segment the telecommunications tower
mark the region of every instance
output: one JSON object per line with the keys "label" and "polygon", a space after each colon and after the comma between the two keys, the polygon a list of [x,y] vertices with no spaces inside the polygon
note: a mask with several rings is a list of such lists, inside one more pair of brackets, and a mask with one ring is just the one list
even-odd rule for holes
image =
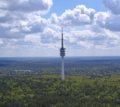
{"label": "telecommunications tower", "polygon": [[61,36],[62,36],[61,40],[61,44],[60,55],[62,59],[61,64],[61,80],[64,80],[65,79],[64,66],[64,59],[65,53],[65,49],[63,45],[63,28],[62,26]]}

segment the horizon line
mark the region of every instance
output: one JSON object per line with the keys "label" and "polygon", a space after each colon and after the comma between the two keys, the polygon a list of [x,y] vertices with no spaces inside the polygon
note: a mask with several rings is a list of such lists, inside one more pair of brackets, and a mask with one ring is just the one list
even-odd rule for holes
{"label": "horizon line", "polygon": [[[59,58],[59,56],[14,56],[16,57],[10,56],[6,56],[4,57],[0,57],[1,58],[19,58],[19,57],[23,58],[21,57],[25,58],[23,57],[30,58],[36,58],[40,57],[41,58],[50,57],[54,57]],[[68,57],[120,57],[120,56],[65,56]]]}

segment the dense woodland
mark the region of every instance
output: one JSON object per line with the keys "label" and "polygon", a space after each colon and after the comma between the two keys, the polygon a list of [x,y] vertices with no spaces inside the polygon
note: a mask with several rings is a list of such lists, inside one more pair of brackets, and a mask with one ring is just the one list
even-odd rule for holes
{"label": "dense woodland", "polygon": [[[120,71],[120,57],[112,57],[102,58],[104,57],[91,58],[87,57],[89,58],[66,58],[65,61],[65,69],[66,79],[63,81],[61,81],[60,72],[60,62],[61,64],[60,58],[25,58],[0,58],[0,107],[120,107],[120,75],[119,77]],[[32,71],[14,71],[17,70],[22,70],[30,70]],[[57,75],[58,73],[59,75],[59,80],[58,82]]]}
{"label": "dense woodland", "polygon": [[89,76],[66,76],[66,77],[65,81],[57,81],[56,76],[57,75],[48,75],[38,76],[34,75],[36,76],[0,76],[0,106],[3,107],[120,107],[120,77],[116,76],[106,77],[103,78],[97,77],[94,78]]}

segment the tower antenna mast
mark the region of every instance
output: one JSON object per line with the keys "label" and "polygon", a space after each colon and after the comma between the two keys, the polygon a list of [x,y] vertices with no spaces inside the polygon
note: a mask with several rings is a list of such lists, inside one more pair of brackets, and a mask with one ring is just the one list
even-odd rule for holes
{"label": "tower antenna mast", "polygon": [[61,45],[62,43],[62,49],[63,47],[63,26],[62,28],[62,32],[61,30],[62,38],[61,43],[62,41]]}

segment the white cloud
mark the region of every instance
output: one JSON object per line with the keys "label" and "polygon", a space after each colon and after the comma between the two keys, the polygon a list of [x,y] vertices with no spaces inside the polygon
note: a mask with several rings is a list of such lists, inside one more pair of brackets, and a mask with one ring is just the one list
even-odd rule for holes
{"label": "white cloud", "polygon": [[[114,34],[114,33],[108,30],[104,30],[104,32],[99,32],[99,33],[92,31],[89,30],[79,31],[74,30],[69,33],[64,32],[64,42],[66,49],[67,52],[71,51],[68,49],[81,50],[88,50],[93,49],[97,50],[98,49],[103,50],[110,49],[114,49],[118,47],[119,49],[120,44],[120,40],[119,33]],[[49,28],[47,29],[45,29],[44,32],[43,32],[36,34],[29,34],[24,37],[26,38],[16,39],[7,39],[1,40],[4,42],[4,46],[2,43],[2,48],[9,49],[14,49],[14,50],[18,49],[25,50],[27,52],[31,50],[32,53],[39,51],[37,50],[43,51],[45,49],[50,51],[51,49],[55,51],[56,49],[59,55],[59,49],[61,45],[61,33],[53,30]],[[47,52],[51,55],[50,53],[52,53]],[[47,53],[44,54],[47,55]],[[68,53],[67,53],[68,55],[70,54]]]}
{"label": "white cloud", "polygon": [[47,20],[44,19],[39,16],[33,15],[34,14],[30,14],[26,16],[26,19],[28,20],[21,20],[23,19],[17,20],[12,20],[5,23],[1,23],[0,28],[1,35],[0,36],[2,38],[22,38],[27,34],[31,34],[36,33],[43,32],[46,27],[47,27],[47,22],[48,24]]}
{"label": "white cloud", "polygon": [[[5,26],[5,28],[1,26],[0,27],[0,38],[10,38],[8,39],[15,38],[21,38],[25,36],[19,32],[18,31],[17,29],[11,27],[7,27],[7,29]],[[16,31],[15,32],[15,30],[16,30]]]}
{"label": "white cloud", "polygon": [[20,31],[16,28],[14,28],[9,31],[15,33],[13,32],[18,32]]}
{"label": "white cloud", "polygon": [[30,41],[36,43],[40,43],[40,36],[30,35],[26,35],[24,39],[25,43],[26,41]]}
{"label": "white cloud", "polygon": [[93,26],[93,30],[95,31],[99,30],[96,28],[99,28],[99,26],[102,28],[109,29],[111,31],[120,32],[120,22],[119,18],[120,20],[120,15],[116,15],[112,14],[109,12],[99,12],[95,14],[95,22]]}
{"label": "white cloud", "polygon": [[38,14],[44,13],[44,14],[49,11],[49,10],[52,5],[52,0],[35,0],[37,1],[31,0],[1,0],[0,3],[0,33],[0,38],[21,38],[25,37],[26,34],[30,34],[43,32],[46,27],[47,27],[47,23],[48,23],[46,19],[41,18]]}
{"label": "white cloud", "polygon": [[[45,31],[44,30],[47,26],[47,20],[43,19],[42,18],[38,16],[38,17],[35,18],[37,19],[31,20],[32,19],[28,20],[28,23],[27,24],[22,26],[22,24],[20,28],[22,33],[28,34],[37,33]],[[32,16],[31,15],[31,17],[32,17]]]}
{"label": "white cloud", "polygon": [[116,14],[120,14],[120,0],[102,0],[105,7],[107,7],[112,13]]}
{"label": "white cloud", "polygon": [[[120,45],[119,40],[120,42],[120,38],[119,35],[120,33],[117,33],[116,34],[108,30],[105,30],[104,28],[104,32],[98,32],[100,33],[88,30],[80,31],[71,31],[69,35],[70,36],[66,36],[66,34],[65,33],[65,37],[67,37],[68,42],[67,40],[66,46],[67,45],[72,44],[76,46],[77,47],[81,46],[86,48],[89,49],[93,47],[95,48],[97,47],[98,49],[98,47],[102,49],[103,49],[104,46],[104,49],[113,48],[118,47]],[[68,43],[69,40],[70,43]]]}
{"label": "white cloud", "polygon": [[[48,12],[52,4],[52,0],[37,0],[36,2],[33,0],[1,0],[0,3],[0,39],[0,49],[6,49],[4,52],[8,49],[10,50],[10,48],[14,52],[18,53],[18,51],[22,53],[24,51],[28,54],[27,52],[33,51],[30,54],[34,56],[35,54],[34,52],[38,53],[39,52],[48,55],[46,54],[52,53],[47,51],[48,50],[57,50],[57,51],[59,55],[59,49],[61,45],[61,31],[60,29],[62,25],[65,29],[73,29],[70,31],[66,30],[64,33],[64,39],[65,47],[67,48],[67,52],[70,52],[69,49],[80,50],[86,50],[89,54],[88,50],[99,50],[97,49],[103,50],[119,48],[120,46],[120,36],[119,38],[120,32],[120,15],[118,14],[114,14],[109,11],[107,12],[101,12],[95,13],[95,10],[90,8],[88,10],[84,5],[80,5],[76,6],[73,10],[66,10],[61,16],[57,16],[57,14],[53,13],[50,18],[51,19],[46,19],[41,17],[40,14]],[[33,8],[30,9],[30,8],[33,4]],[[16,4],[14,7],[12,3]],[[86,27],[89,26],[89,28]],[[41,4],[39,5],[40,2]]]}
{"label": "white cloud", "polygon": [[80,45],[85,47],[89,49],[90,48],[94,46],[95,45],[91,42],[87,41],[81,41],[77,43],[80,44]]}
{"label": "white cloud", "polygon": [[3,41],[0,40],[0,44],[4,44]]}
{"label": "white cloud", "polygon": [[50,19],[51,24],[56,25],[58,25],[63,26],[69,28],[70,26],[70,28],[74,27],[78,27],[92,24],[94,17],[95,10],[90,8],[88,9],[83,5],[78,5],[77,7],[72,10],[66,10],[62,15],[58,17],[55,13],[53,13]]}
{"label": "white cloud", "polygon": [[[9,23],[14,21],[25,20],[27,15],[26,14],[20,12],[14,11],[14,12],[11,12],[11,11],[7,10],[4,12],[4,10],[1,10],[2,14],[0,13],[0,23],[5,23],[7,22]],[[4,14],[3,14],[4,13]]]}
{"label": "white cloud", "polygon": [[0,9],[12,11],[13,11],[28,12],[26,13],[38,11],[41,13],[45,13],[48,12],[53,3],[52,4],[52,0],[34,0],[36,1],[32,0],[1,0],[0,3]]}

